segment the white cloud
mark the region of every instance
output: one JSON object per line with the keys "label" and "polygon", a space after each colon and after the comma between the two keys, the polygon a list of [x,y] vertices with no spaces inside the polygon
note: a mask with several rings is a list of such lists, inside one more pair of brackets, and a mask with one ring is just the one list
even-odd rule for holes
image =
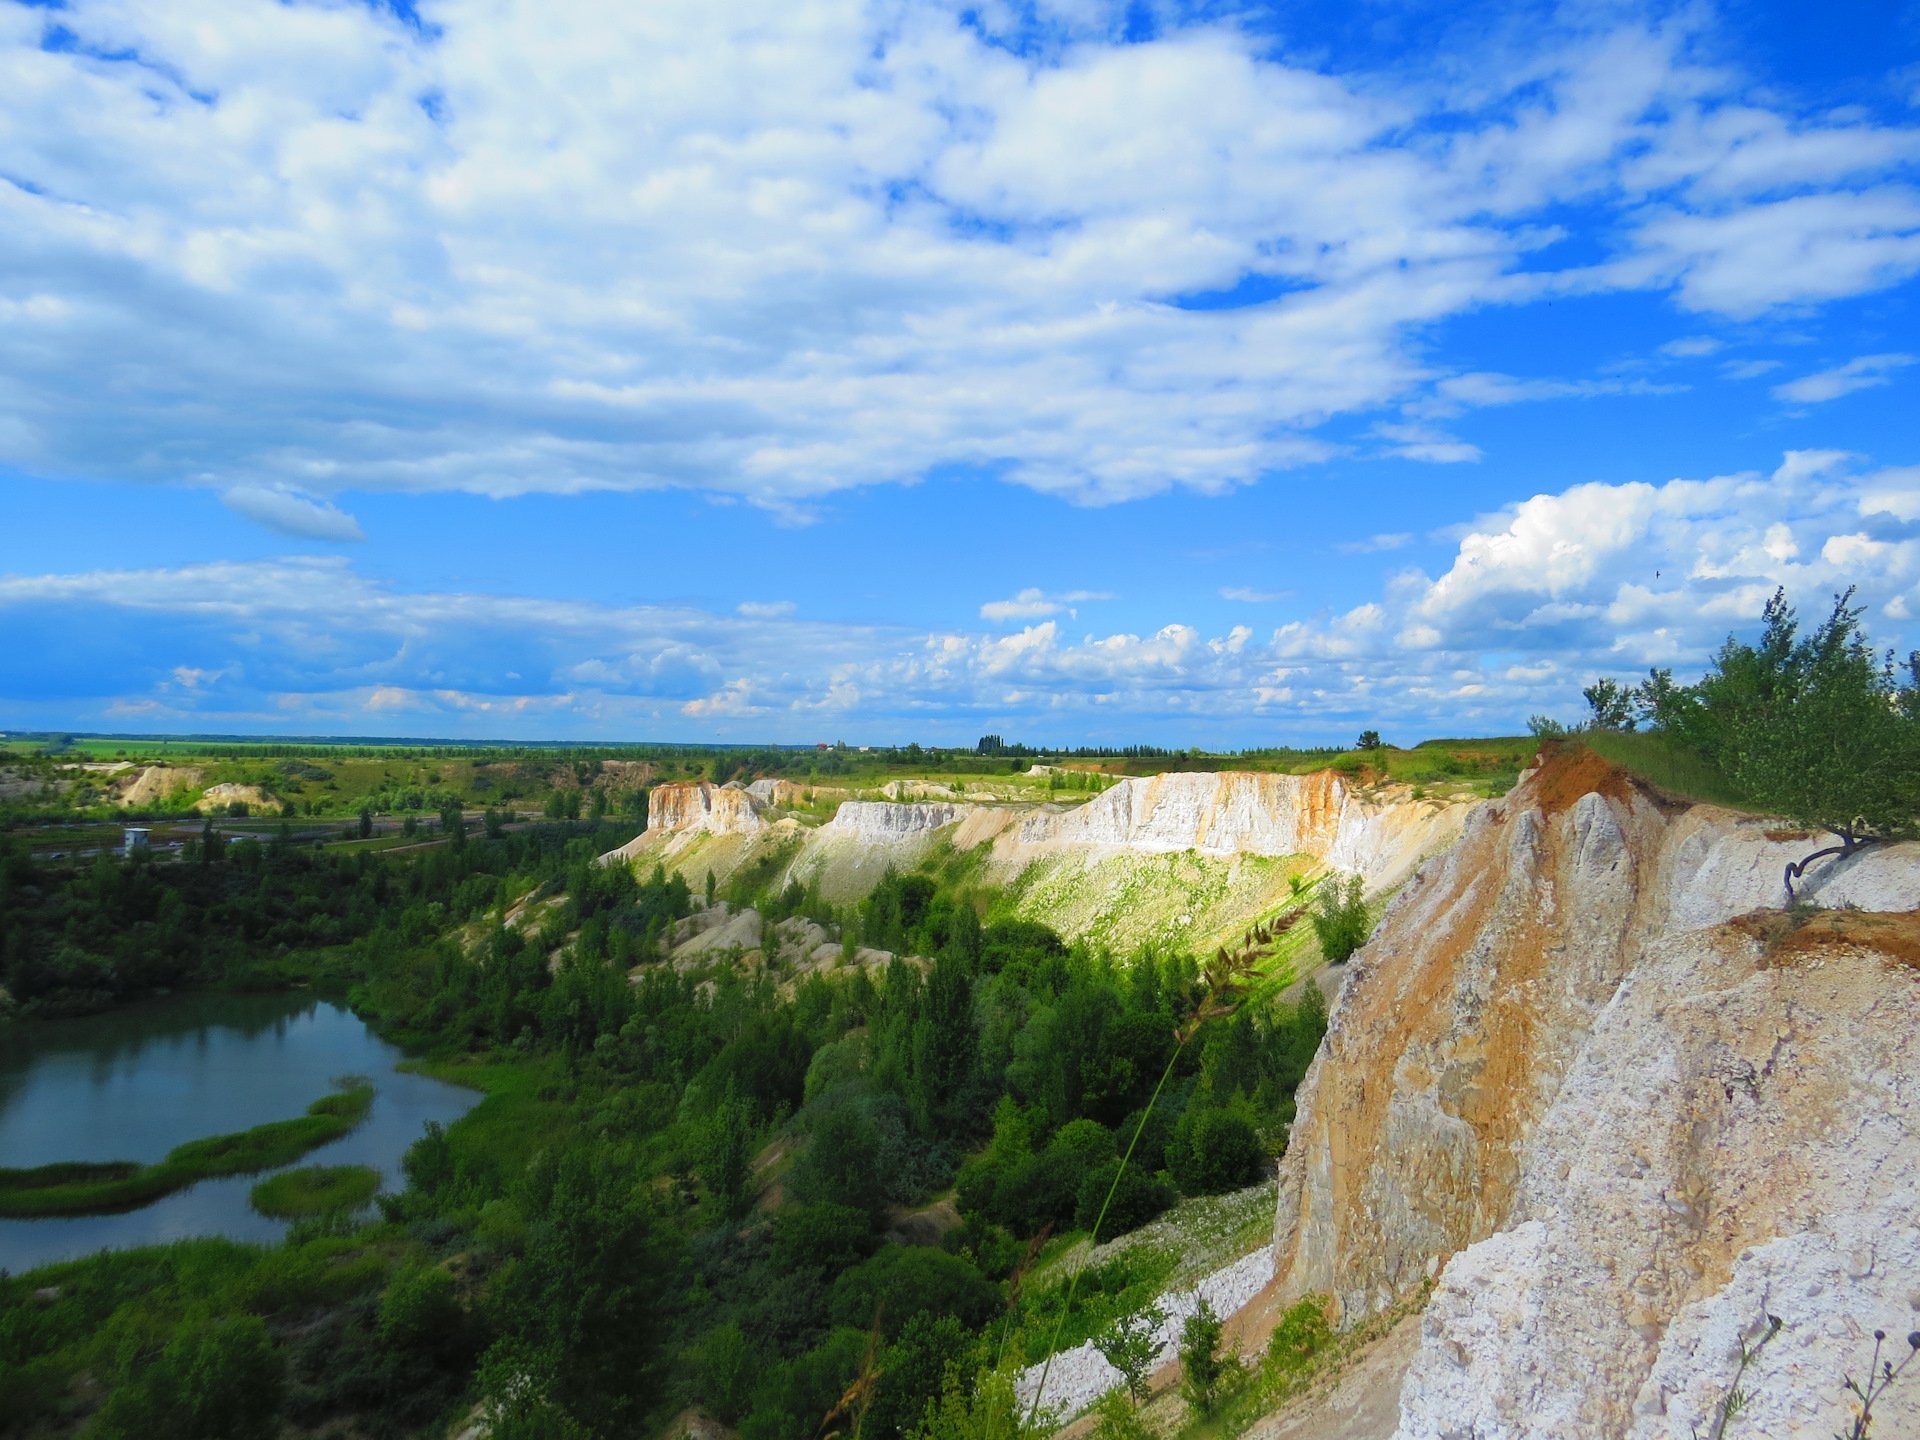
{"label": "white cloud", "polygon": [[1430,463],[1448,464],[1477,462],[1484,457],[1480,448],[1433,427],[1411,424],[1378,423],[1373,428],[1373,433],[1391,442],[1387,453],[1403,458]]}
{"label": "white cloud", "polygon": [[1722,373],[1731,379],[1740,380],[1752,379],[1769,373],[1782,367],[1783,362],[1777,359],[1752,359],[1743,361],[1728,362],[1722,366]]}
{"label": "white cloud", "polygon": [[739,603],[736,607],[736,613],[742,616],[752,618],[776,618],[792,614],[797,608],[793,601],[782,601],[760,602],[747,601]]}
{"label": "white cloud", "polygon": [[1723,342],[1713,337],[1696,336],[1683,338],[1668,342],[1659,347],[1661,354],[1674,358],[1696,358],[1710,355],[1723,348]]}
{"label": "white cloud", "polygon": [[[1692,63],[1704,11],[1660,23],[1569,17],[1403,84],[1287,61],[1254,32],[1167,17],[1156,39],[1122,44],[1114,7],[982,8],[672,1],[571,12],[525,0],[441,0],[428,35],[381,6],[74,0],[56,12],[9,10],[0,41],[11,185],[0,186],[1,457],[39,473],[200,484],[244,473],[230,504],[301,534],[340,539],[352,523],[326,502],[348,490],[455,490],[494,496],[673,487],[737,494],[796,521],[825,493],[970,465],[1081,503],[1108,503],[1180,488],[1211,494],[1332,454],[1325,421],[1416,400],[1439,376],[1422,338],[1447,317],[1574,292],[1665,288],[1689,308],[1741,315],[1866,292],[1920,269],[1920,204],[1897,178],[1914,157],[1914,131],[1755,105],[1743,77]],[[1442,389],[1443,408],[1647,390],[1621,382],[1515,381],[1480,375]],[[1188,310],[1180,299],[1251,278],[1274,282],[1280,298],[1235,310]],[[1410,459],[1474,459],[1464,441],[1381,434]],[[1568,269],[1551,248],[1571,213],[1604,254]],[[1002,42],[1008,27],[1044,37],[1032,54]],[[53,22],[77,43],[42,47]]]}
{"label": "white cloud", "polygon": [[1222,598],[1238,602],[1260,604],[1271,603],[1291,598],[1294,592],[1290,590],[1262,590],[1244,586],[1221,587],[1218,593]]}
{"label": "white cloud", "polygon": [[359,541],[365,537],[355,518],[331,504],[284,488],[249,485],[230,488],[220,498],[228,508],[279,533],[294,537],[339,542]]}
{"label": "white cloud", "polygon": [[1379,533],[1362,540],[1338,544],[1335,548],[1343,553],[1354,554],[1375,553],[1403,548],[1412,543],[1415,536],[1406,532]]}
{"label": "white cloud", "polygon": [[[953,738],[986,721],[1038,735],[1043,716],[1108,734],[1192,739],[1196,727],[1242,738],[1249,715],[1271,732],[1310,737],[1361,719],[1406,730],[1510,730],[1531,712],[1574,714],[1580,685],[1597,673],[1630,675],[1656,663],[1696,670],[1730,630],[1752,631],[1765,598],[1780,584],[1808,611],[1857,583],[1878,644],[1905,645],[1904,627],[1920,607],[1920,466],[1881,468],[1841,451],[1791,451],[1772,473],[1579,486],[1529,499],[1462,527],[1451,558],[1434,576],[1410,569],[1391,577],[1376,596],[1329,615],[1286,617],[1264,634],[1243,623],[1213,634],[1175,618],[1151,631],[1071,635],[1050,615],[1008,631],[820,623],[793,616],[718,615],[688,608],[607,606],[506,595],[407,592],[361,576],[343,556],[68,575],[0,576],[0,607],[58,606],[68,644],[38,665],[35,694],[99,696],[92,637],[163,636],[173,650],[149,689],[105,696],[90,713],[163,717],[192,728],[240,728],[249,715],[322,733],[365,733],[383,716],[432,716],[445,733],[499,733],[503,718],[577,734],[811,737],[820,715],[858,733]],[[20,687],[0,661],[0,691]]]}
{"label": "white cloud", "polygon": [[1814,404],[1827,402],[1861,390],[1891,384],[1893,373],[1915,363],[1915,356],[1901,353],[1890,353],[1858,357],[1839,366],[1775,386],[1771,392],[1778,398],[1797,404]]}
{"label": "white cloud", "polygon": [[981,605],[979,611],[981,618],[996,622],[1034,619],[1064,614],[1077,618],[1077,604],[1114,599],[1110,593],[1082,590],[1051,594],[1034,587],[1026,587],[1010,599],[988,602]]}

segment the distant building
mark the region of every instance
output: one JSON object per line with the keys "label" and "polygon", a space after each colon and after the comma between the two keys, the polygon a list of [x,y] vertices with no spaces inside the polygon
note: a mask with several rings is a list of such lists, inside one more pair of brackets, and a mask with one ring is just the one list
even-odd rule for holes
{"label": "distant building", "polygon": [[127,827],[124,831],[124,851],[128,854],[149,850],[150,831],[146,828],[138,827]]}

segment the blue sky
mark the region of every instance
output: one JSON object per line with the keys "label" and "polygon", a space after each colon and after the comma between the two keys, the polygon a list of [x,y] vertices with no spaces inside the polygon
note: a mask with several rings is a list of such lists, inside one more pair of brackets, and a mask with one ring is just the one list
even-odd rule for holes
{"label": "blue sky", "polygon": [[1920,4],[1271,5],[814,3],[578,7],[509,0],[0,4],[0,728],[877,742],[976,738],[1240,745],[1513,731],[1535,711],[1574,717],[1586,679],[1697,662],[1783,583],[1808,611],[1857,583],[1877,640],[1920,644]]}

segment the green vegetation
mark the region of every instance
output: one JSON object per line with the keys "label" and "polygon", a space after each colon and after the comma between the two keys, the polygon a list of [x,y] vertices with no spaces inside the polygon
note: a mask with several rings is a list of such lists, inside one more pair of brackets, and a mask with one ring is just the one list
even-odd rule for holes
{"label": "green vegetation", "polygon": [[1202,1417],[1210,1417],[1217,1410],[1225,1388],[1234,1377],[1239,1364],[1232,1356],[1222,1354],[1221,1343],[1224,1322],[1213,1311],[1209,1303],[1203,1297],[1193,1314],[1184,1322],[1179,1347],[1182,1376],[1182,1393],[1193,1412]]}
{"label": "green vegetation", "polygon": [[373,1088],[362,1081],[313,1103],[304,1117],[259,1125],[248,1130],[188,1142],[175,1148],[158,1164],[143,1166],[122,1161],[99,1164],[56,1164],[37,1168],[0,1170],[0,1216],[17,1217],[95,1214],[135,1208],[209,1177],[255,1173],[285,1165],[311,1150],[347,1134],[363,1120],[373,1099]]}
{"label": "green vegetation", "polygon": [[302,1167],[273,1175],[251,1187],[250,1202],[255,1211],[273,1218],[292,1219],[359,1210],[370,1204],[382,1180],[378,1171],[365,1165]]}
{"label": "green vegetation", "polygon": [[1330,964],[1343,964],[1370,938],[1373,922],[1366,901],[1362,876],[1354,874],[1344,878],[1336,877],[1320,885],[1312,920],[1312,925],[1324,959]]}
{"label": "green vegetation", "polygon": [[[870,944],[931,962],[802,971],[777,956],[759,973],[722,954],[695,970],[662,964],[670,927],[696,904],[684,881],[592,863],[611,837],[563,822],[385,858],[267,845],[181,866],[112,859],[65,867],[6,857],[5,958],[31,1010],[138,992],[170,952],[210,979],[301,977],[346,988],[359,1011],[422,1054],[420,1069],[482,1089],[487,1097],[452,1127],[430,1128],[405,1158],[406,1187],[355,1228],[345,1179],[296,1171],[260,1186],[264,1205],[315,1210],[280,1250],[232,1248],[145,1252],[147,1284],[117,1287],[127,1257],[104,1257],[32,1277],[84,1301],[85,1321],[63,1329],[13,1281],[0,1288],[0,1364],[22,1425],[60,1434],[123,1413],[153,1419],[175,1401],[142,1379],[181,1333],[236,1357],[234,1384],[290,1426],[408,1433],[437,1428],[482,1399],[524,1433],[645,1433],[686,1404],[700,1404],[749,1440],[807,1440],[852,1388],[874,1440],[915,1433],[930,1405],[978,1424],[999,1383],[979,1372],[1088,1337],[1151,1300],[1176,1263],[1169,1249],[1137,1245],[1080,1270],[1087,1228],[1113,1234],[1146,1221],[1177,1197],[1256,1179],[1284,1145],[1293,1096],[1326,1024],[1317,991],[1298,1008],[1276,999],[1284,973],[1263,977],[1231,1013],[1208,1011],[1209,983],[1192,957],[1167,946],[1119,956],[1001,913],[971,875],[888,874],[862,904],[830,911],[800,887],[771,894],[776,875],[734,877],[731,898],[843,924]],[[946,1214],[939,1243],[905,1248],[887,1236],[905,1214]],[[237,960],[276,933],[287,947],[269,969]],[[285,1383],[274,1391],[254,1343],[262,1333]],[[235,932],[233,968],[204,958]],[[88,1336],[141,1336],[110,1348]]]}
{"label": "green vegetation", "polygon": [[[1820,858],[1849,856],[1864,845],[1913,834],[1920,811],[1920,651],[1897,667],[1893,654],[1872,649],[1850,590],[1836,598],[1826,618],[1805,635],[1783,592],[1776,592],[1763,609],[1758,642],[1728,638],[1697,685],[1678,685],[1669,670],[1654,669],[1643,683],[1629,689],[1607,678],[1585,688],[1593,723],[1585,738],[1597,751],[1684,795],[1741,803],[1833,836],[1839,843],[1813,852],[1786,868],[1787,890]],[[1632,734],[1643,723],[1652,735]]]}

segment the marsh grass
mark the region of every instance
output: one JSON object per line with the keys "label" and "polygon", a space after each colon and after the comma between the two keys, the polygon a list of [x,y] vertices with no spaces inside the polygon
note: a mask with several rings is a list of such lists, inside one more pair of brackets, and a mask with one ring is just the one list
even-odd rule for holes
{"label": "marsh grass", "polygon": [[338,1166],[306,1166],[274,1174],[251,1187],[250,1203],[256,1211],[271,1218],[292,1219],[361,1210],[371,1201],[381,1182],[381,1173],[370,1167],[358,1165]]}
{"label": "marsh grass", "polygon": [[186,1142],[156,1164],[67,1162],[28,1169],[0,1169],[0,1216],[19,1218],[113,1213],[138,1208],[204,1179],[261,1172],[288,1165],[313,1149],[346,1135],[363,1121],[375,1096],[372,1085],[353,1076],[342,1090],[314,1102],[302,1117],[255,1126],[248,1130]]}

